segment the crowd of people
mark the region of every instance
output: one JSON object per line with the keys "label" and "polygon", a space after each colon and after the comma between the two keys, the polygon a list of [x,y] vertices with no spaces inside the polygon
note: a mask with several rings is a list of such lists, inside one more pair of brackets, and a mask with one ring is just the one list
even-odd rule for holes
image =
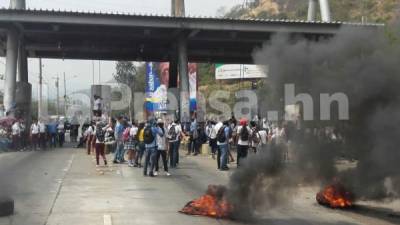
{"label": "crowd of people", "polygon": [[[100,157],[107,167],[106,152],[113,152],[113,164],[126,164],[130,167],[141,168],[144,176],[158,176],[160,167],[160,161],[166,175],[170,177],[170,170],[179,167],[179,150],[182,146],[187,149],[187,155],[195,156],[201,153],[201,149],[208,145],[212,159],[216,160],[217,168],[222,171],[229,170],[229,164],[236,162],[238,168],[248,154],[256,154],[269,144],[281,145],[283,160],[288,159],[289,155],[287,150],[288,132],[284,124],[278,123],[276,126],[265,119],[261,121],[242,119],[238,121],[233,117],[228,120],[197,122],[195,116],[188,122],[173,121],[169,119],[157,119],[153,118],[142,122],[131,121],[120,115],[116,120],[111,118],[107,123],[100,121],[93,121],[85,130],[81,144],[86,143],[87,154],[94,154],[96,158],[96,166],[100,166]],[[236,160],[233,156],[236,151]]]}
{"label": "crowd of people", "polygon": [[18,119],[12,124],[11,129],[12,149],[17,151],[32,150],[43,150],[49,148],[63,147],[65,140],[65,135],[66,129],[70,129],[69,123],[62,120],[54,119],[46,123],[40,120],[33,120],[29,128],[26,127],[26,122],[22,119]]}

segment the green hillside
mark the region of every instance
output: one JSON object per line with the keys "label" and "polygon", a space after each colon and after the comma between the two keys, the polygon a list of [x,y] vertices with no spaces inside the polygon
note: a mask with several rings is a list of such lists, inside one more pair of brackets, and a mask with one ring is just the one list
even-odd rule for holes
{"label": "green hillside", "polygon": [[[330,3],[333,20],[346,21],[362,21],[363,16],[365,21],[372,22],[379,22],[392,23],[400,18],[400,1],[396,0],[331,0]],[[225,16],[237,18],[268,18],[291,19],[307,19],[307,14],[308,0],[258,0],[247,8],[243,8],[243,6],[238,6],[234,7],[227,12]]]}

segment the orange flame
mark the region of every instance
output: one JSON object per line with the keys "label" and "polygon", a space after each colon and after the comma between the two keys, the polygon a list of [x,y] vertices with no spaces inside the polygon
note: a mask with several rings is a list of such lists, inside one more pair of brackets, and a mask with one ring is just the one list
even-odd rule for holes
{"label": "orange flame", "polygon": [[186,204],[186,205],[180,212],[185,214],[205,216],[217,218],[229,218],[231,212],[233,208],[226,200],[223,196],[220,199],[217,195],[214,189],[218,189],[220,187],[210,185],[209,189],[206,194],[197,199],[193,200]]}
{"label": "orange flame", "polygon": [[326,205],[332,208],[348,208],[353,206],[352,200],[353,198],[351,193],[345,190],[343,186],[339,184],[334,184],[328,186],[322,190],[322,191],[317,194],[316,199],[319,204]]}

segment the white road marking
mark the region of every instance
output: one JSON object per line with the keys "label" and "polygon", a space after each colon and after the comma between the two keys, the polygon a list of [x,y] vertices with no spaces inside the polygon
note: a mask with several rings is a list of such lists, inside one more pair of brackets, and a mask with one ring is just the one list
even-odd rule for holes
{"label": "white road marking", "polygon": [[104,217],[104,225],[112,225],[112,219],[111,215],[105,214]]}

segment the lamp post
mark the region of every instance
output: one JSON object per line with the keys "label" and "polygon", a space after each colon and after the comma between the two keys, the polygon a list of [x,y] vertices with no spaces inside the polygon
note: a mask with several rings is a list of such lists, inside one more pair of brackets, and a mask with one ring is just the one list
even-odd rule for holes
{"label": "lamp post", "polygon": [[[66,118],[67,114],[68,107],[67,102],[67,89],[66,78],[66,74],[64,71],[63,75],[64,83],[64,115]],[[74,76],[69,79],[77,78],[79,76],[75,75]]]}
{"label": "lamp post", "polygon": [[52,78],[56,80],[55,85],[57,89],[57,105],[56,110],[57,118],[59,118],[59,77],[57,74],[57,77],[54,77]]}

